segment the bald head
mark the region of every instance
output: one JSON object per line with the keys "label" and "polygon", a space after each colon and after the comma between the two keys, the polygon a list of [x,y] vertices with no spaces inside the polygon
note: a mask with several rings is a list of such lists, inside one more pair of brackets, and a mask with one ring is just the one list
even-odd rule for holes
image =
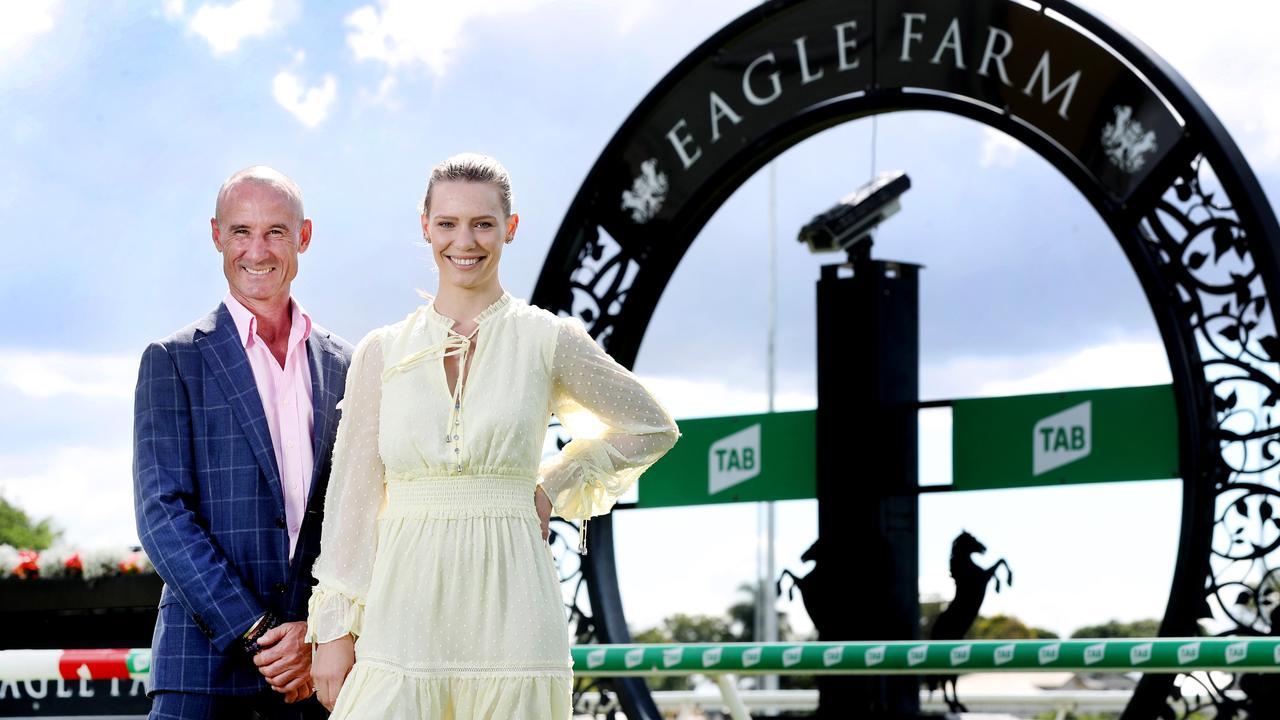
{"label": "bald head", "polygon": [[228,178],[222,185],[218,193],[215,209],[215,219],[221,221],[224,215],[227,200],[238,186],[248,183],[259,184],[273,188],[287,198],[296,211],[296,219],[299,224],[305,218],[301,190],[291,178],[275,169],[264,165],[257,165],[240,170]]}

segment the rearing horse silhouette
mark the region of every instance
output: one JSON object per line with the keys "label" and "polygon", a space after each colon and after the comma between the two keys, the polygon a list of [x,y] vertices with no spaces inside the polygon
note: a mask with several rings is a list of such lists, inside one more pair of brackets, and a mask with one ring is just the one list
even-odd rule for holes
{"label": "rearing horse silhouette", "polygon": [[803,577],[797,577],[788,569],[783,569],[776,582],[776,592],[779,598],[782,594],[782,578],[791,577],[792,587],[788,589],[787,596],[790,601],[795,591],[800,590],[803,604],[814,626],[820,633],[827,629],[827,621],[832,611],[837,610],[834,604],[839,601],[823,595],[817,589],[824,575],[830,574],[830,571],[818,574],[826,565],[818,560],[821,553],[820,541],[815,541],[801,557],[802,562],[815,562],[815,568]]}
{"label": "rearing horse silhouette", "polygon": [[[965,530],[953,540],[950,561],[950,572],[955,584],[955,597],[935,621],[929,638],[933,640],[958,640],[963,638],[978,617],[990,581],[994,578],[996,593],[1001,591],[1001,582],[996,572],[1003,566],[1006,573],[1005,583],[1012,587],[1012,571],[1003,557],[987,568],[983,568],[973,561],[971,555],[985,553],[988,548]],[[944,700],[953,713],[967,712],[965,706],[959,702],[955,687],[956,675],[943,676],[929,676],[924,678],[930,693],[941,686]],[[946,692],[949,684],[951,693]]]}

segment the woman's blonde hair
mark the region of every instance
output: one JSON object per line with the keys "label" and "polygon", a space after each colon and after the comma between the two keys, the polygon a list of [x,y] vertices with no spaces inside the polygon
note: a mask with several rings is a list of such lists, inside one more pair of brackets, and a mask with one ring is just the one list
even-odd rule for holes
{"label": "woman's blonde hair", "polygon": [[509,173],[501,163],[490,156],[474,153],[462,153],[450,157],[435,166],[432,170],[421,208],[422,215],[428,215],[433,189],[437,182],[458,181],[492,184],[499,190],[504,216],[510,217],[512,213],[513,197]]}

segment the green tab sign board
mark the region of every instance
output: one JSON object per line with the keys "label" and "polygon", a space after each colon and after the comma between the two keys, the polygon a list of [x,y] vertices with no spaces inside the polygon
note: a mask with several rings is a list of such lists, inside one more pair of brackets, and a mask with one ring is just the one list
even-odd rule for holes
{"label": "green tab sign board", "polygon": [[681,438],[670,452],[643,475],[640,481],[637,507],[648,508],[752,501],[816,498],[815,452],[814,447],[816,411],[801,411],[683,420],[679,422]]}
{"label": "green tab sign board", "polygon": [[1155,386],[954,401],[952,405],[953,445],[953,489],[966,490],[1175,478],[1178,474],[1177,414],[1171,386]]}

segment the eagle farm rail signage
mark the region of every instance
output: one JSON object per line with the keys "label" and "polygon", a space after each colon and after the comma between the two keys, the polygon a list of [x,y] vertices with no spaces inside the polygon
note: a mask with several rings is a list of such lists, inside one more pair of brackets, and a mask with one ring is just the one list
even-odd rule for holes
{"label": "eagle farm rail signage", "polygon": [[953,490],[969,490],[1161,479],[1178,477],[1178,443],[1177,414],[1171,385],[1154,386],[953,401],[952,408],[953,444]]}
{"label": "eagle farm rail signage", "polygon": [[816,479],[814,441],[816,414],[813,410],[686,420],[679,421],[681,440],[640,479],[637,507],[644,508],[816,498]]}
{"label": "eagle farm rail signage", "polygon": [[600,192],[617,198],[616,204],[602,203],[601,225],[623,245],[662,233],[665,223],[678,223],[714,175],[745,170],[732,164],[743,148],[772,141],[789,120],[824,103],[874,90],[940,94],[995,108],[1030,127],[1066,152],[1106,195],[1123,202],[1174,145],[1181,133],[1178,121],[1152,89],[1128,71],[1122,62],[1070,25],[1019,4],[1002,0],[829,0],[804,3],[779,12],[725,44],[707,60],[677,69],[674,84],[654,91],[663,95],[639,121],[627,124],[615,140],[618,161],[606,169]]}
{"label": "eagle farm rail signage", "polygon": [[[1177,415],[1171,385],[957,400],[951,402],[952,443],[952,489],[958,491],[1165,479],[1178,477]],[[806,411],[680,420],[681,441],[640,479],[637,508],[816,498],[815,445],[816,411]],[[873,482],[853,462],[849,470],[850,482]]]}

